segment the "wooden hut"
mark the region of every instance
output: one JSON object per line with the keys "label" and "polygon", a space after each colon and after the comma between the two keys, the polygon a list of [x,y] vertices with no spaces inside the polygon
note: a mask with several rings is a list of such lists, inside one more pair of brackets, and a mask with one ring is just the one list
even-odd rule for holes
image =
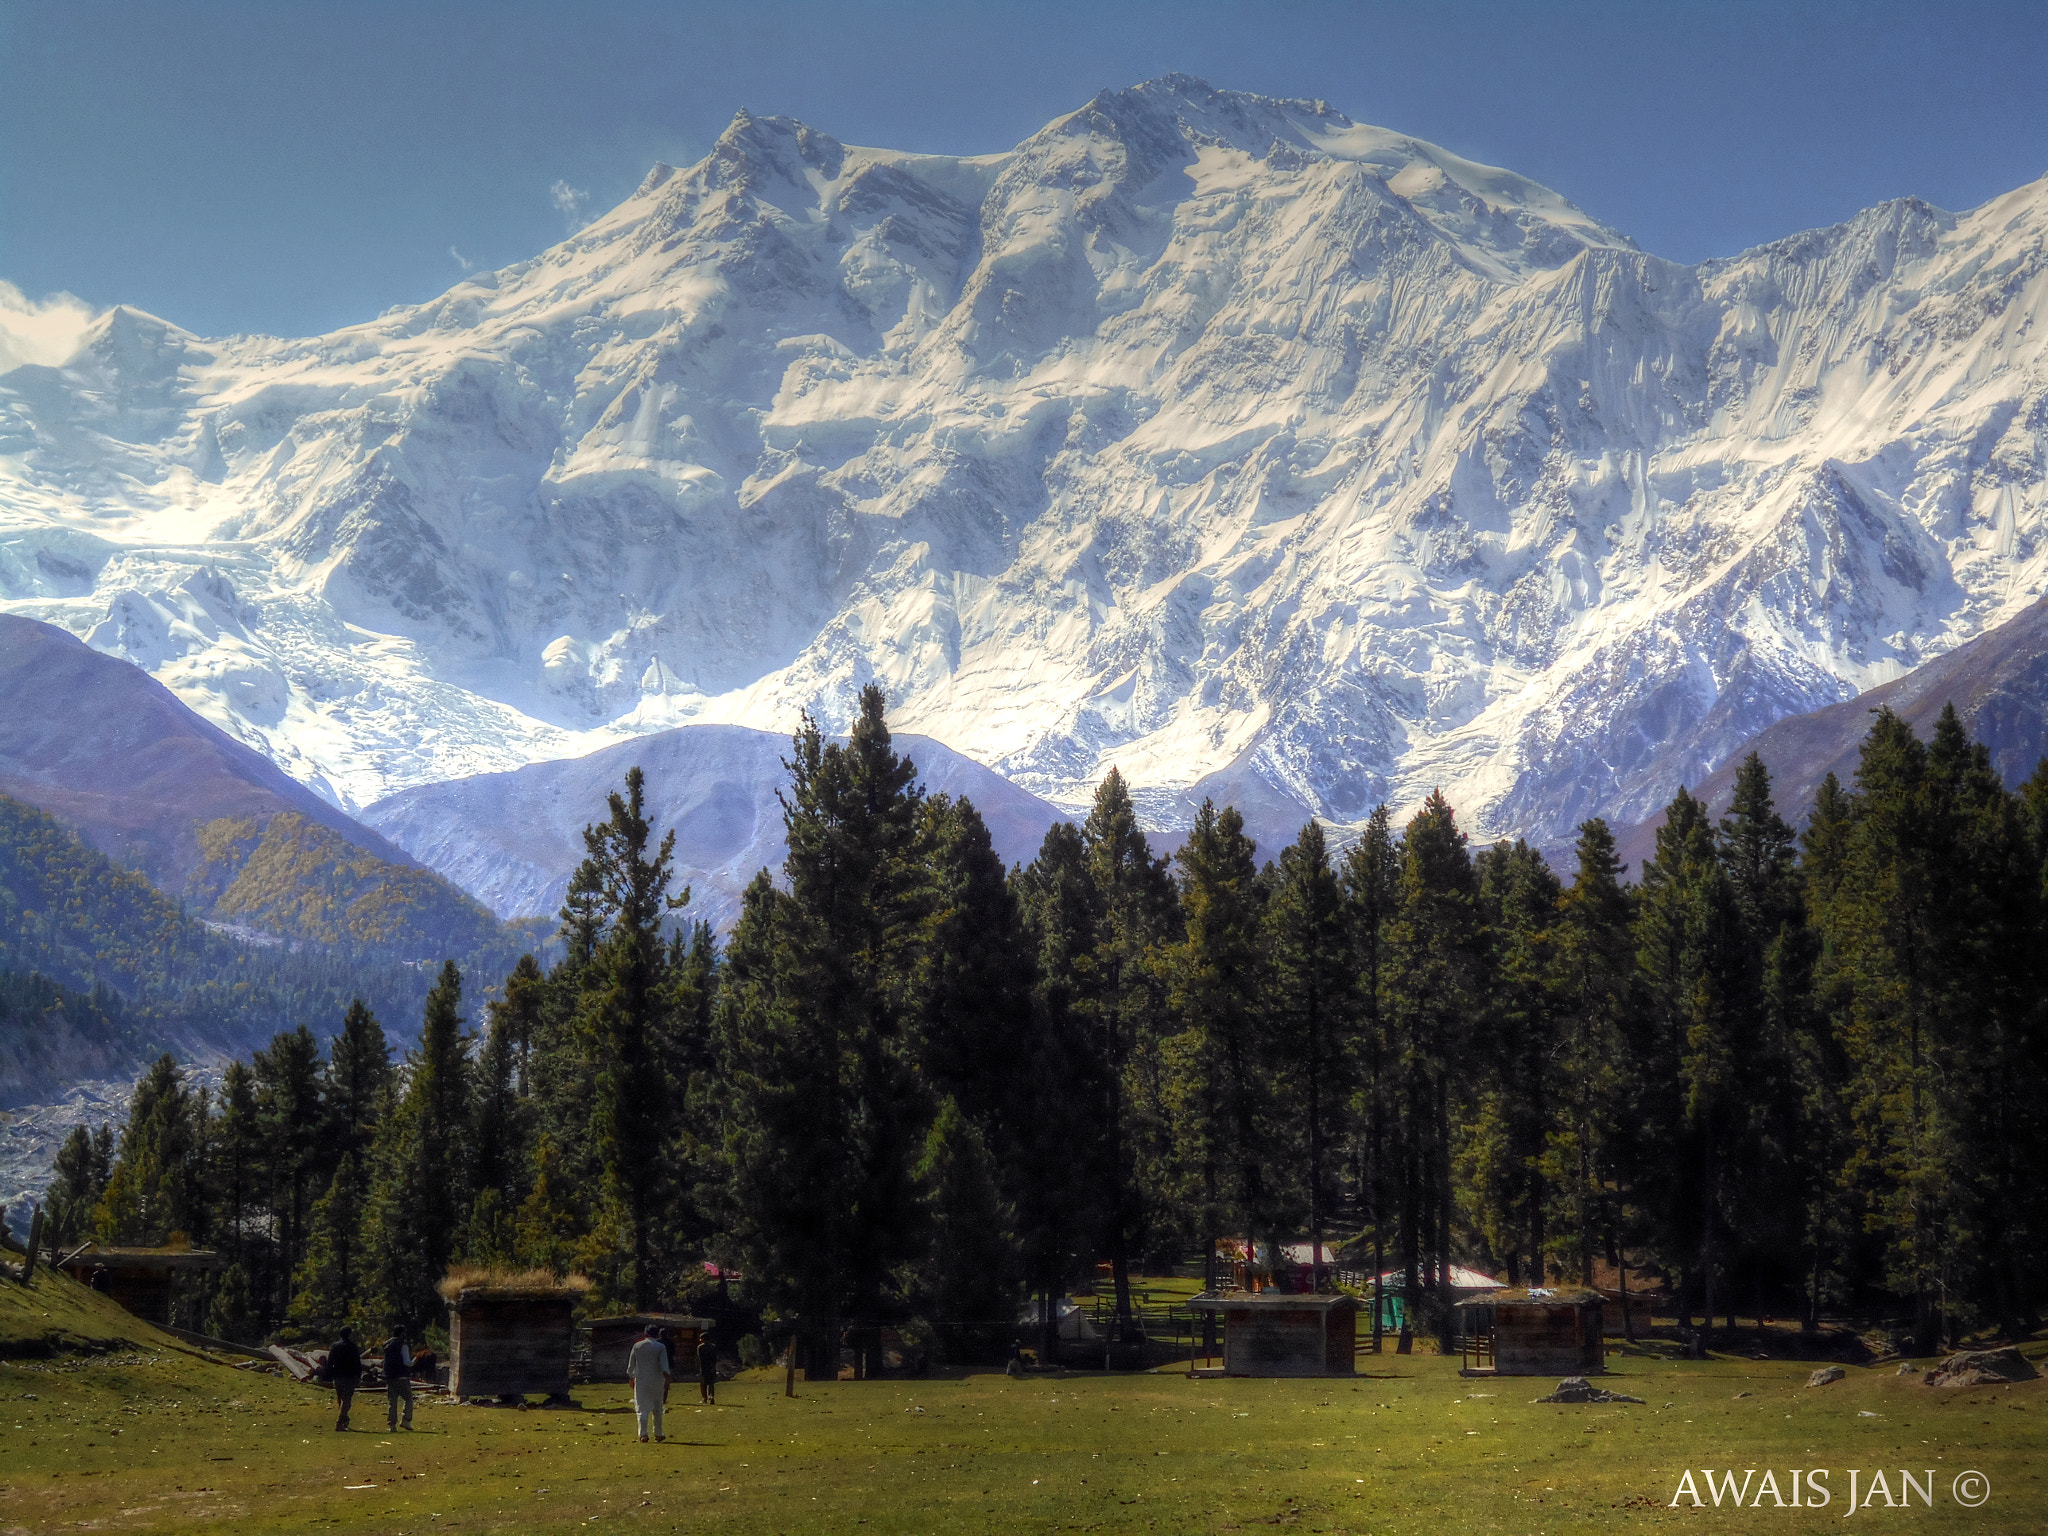
{"label": "wooden hut", "polygon": [[174,1277],[182,1273],[202,1273],[223,1268],[227,1260],[217,1252],[181,1247],[136,1247],[104,1246],[92,1241],[75,1250],[59,1261],[57,1267],[74,1279],[109,1296],[117,1304],[146,1321],[167,1326],[171,1321]]}
{"label": "wooden hut", "polygon": [[1265,1293],[1198,1296],[1189,1302],[1191,1310],[1216,1312],[1222,1316],[1224,1335],[1222,1369],[1197,1373],[1229,1376],[1312,1377],[1354,1374],[1357,1300],[1347,1295]]}
{"label": "wooden hut", "polygon": [[1480,1353],[1486,1363],[1463,1372],[1468,1375],[1516,1375],[1561,1377],[1601,1372],[1605,1367],[1601,1296],[1590,1290],[1503,1291],[1485,1299],[1491,1309],[1490,1348]]}
{"label": "wooden hut", "polygon": [[709,1319],[681,1314],[651,1313],[622,1315],[592,1320],[588,1325],[590,1344],[590,1378],[594,1381],[622,1381],[627,1379],[627,1361],[631,1348],[650,1324],[662,1327],[670,1354],[672,1374],[679,1377],[695,1371],[695,1353],[700,1341],[713,1325]]}
{"label": "wooden hut", "polygon": [[450,1310],[449,1391],[458,1398],[522,1397],[529,1394],[567,1398],[573,1342],[573,1310],[586,1285],[576,1276],[566,1281],[548,1274],[512,1275],[457,1271],[438,1287]]}

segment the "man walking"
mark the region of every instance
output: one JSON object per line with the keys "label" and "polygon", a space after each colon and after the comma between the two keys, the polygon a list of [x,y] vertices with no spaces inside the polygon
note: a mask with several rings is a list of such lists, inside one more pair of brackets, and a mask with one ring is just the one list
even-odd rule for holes
{"label": "man walking", "polygon": [[715,1406],[715,1390],[717,1382],[716,1367],[716,1352],[707,1331],[700,1335],[700,1341],[696,1352],[700,1378],[700,1397],[703,1404]]}
{"label": "man walking", "polygon": [[410,1430],[413,1426],[414,1401],[410,1377],[412,1359],[404,1327],[396,1325],[383,1346],[382,1366],[387,1397],[387,1429],[394,1431],[400,1427],[400,1404],[403,1403],[403,1428]]}
{"label": "man walking", "polygon": [[671,1373],[668,1351],[656,1336],[657,1326],[650,1323],[629,1353],[627,1368],[633,1387],[639,1441],[646,1444],[651,1430],[656,1442],[665,1440],[663,1404]]}
{"label": "man walking", "polygon": [[327,1365],[336,1396],[338,1416],[335,1428],[337,1432],[348,1430],[352,1402],[361,1377],[361,1354],[349,1328],[344,1325],[339,1336],[329,1347]]}

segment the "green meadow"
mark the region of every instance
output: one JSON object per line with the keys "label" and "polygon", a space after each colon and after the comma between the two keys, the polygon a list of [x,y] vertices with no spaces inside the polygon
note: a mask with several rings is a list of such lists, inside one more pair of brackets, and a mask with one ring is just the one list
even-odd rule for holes
{"label": "green meadow", "polygon": [[[1687,1364],[1644,1351],[1611,1357],[1607,1387],[1646,1398],[1644,1405],[1535,1405],[1550,1381],[1460,1379],[1456,1362],[1429,1355],[1364,1357],[1359,1378],[1300,1381],[1191,1379],[1183,1373],[947,1376],[927,1380],[802,1384],[786,1399],[779,1375],[759,1372],[721,1386],[716,1409],[698,1408],[694,1383],[676,1383],[665,1444],[638,1444],[624,1387],[582,1387],[576,1411],[459,1406],[422,1397],[413,1433],[385,1431],[382,1394],[359,1396],[352,1431],[336,1434],[325,1394],[182,1347],[67,1281],[42,1273],[32,1291],[0,1285],[0,1533],[70,1529],[432,1532],[618,1530],[657,1532],[1227,1531],[1276,1525],[1355,1533],[1559,1533],[1643,1529],[1812,1531],[1844,1519],[1850,1471],[1884,1470],[1889,1496],[1902,1495],[1901,1467],[1934,1488],[1933,1507],[1859,1509],[1852,1519],[1935,1530],[2036,1533],[2048,1527],[2048,1380],[1992,1389],[1932,1390],[1886,1366],[1808,1389],[1809,1364],[1722,1359]],[[1669,1507],[1686,1468],[1706,1499],[1702,1470],[1772,1472],[1788,1500],[1791,1469],[1832,1468],[1830,1505],[1817,1510],[1750,1506]],[[1950,1492],[1957,1473],[1975,1470],[1990,1480],[1982,1507],[1959,1508]]]}

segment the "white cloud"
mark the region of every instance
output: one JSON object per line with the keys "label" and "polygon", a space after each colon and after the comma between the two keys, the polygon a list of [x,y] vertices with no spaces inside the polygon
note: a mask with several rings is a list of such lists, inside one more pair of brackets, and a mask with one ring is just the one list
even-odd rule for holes
{"label": "white cloud", "polygon": [[567,228],[572,232],[581,229],[588,221],[589,194],[585,190],[572,187],[565,180],[557,179],[550,188],[550,197],[558,211],[563,215]]}
{"label": "white cloud", "polygon": [[32,300],[12,283],[0,278],[0,374],[24,364],[57,365],[71,357],[97,313],[88,303],[64,291]]}
{"label": "white cloud", "polygon": [[448,253],[462,271],[467,273],[475,269],[476,263],[462,254],[457,247],[452,244],[448,247]]}

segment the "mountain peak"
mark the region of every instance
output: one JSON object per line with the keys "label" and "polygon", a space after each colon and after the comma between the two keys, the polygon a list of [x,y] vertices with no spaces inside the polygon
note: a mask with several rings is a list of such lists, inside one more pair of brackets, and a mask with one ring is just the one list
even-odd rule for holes
{"label": "mountain peak", "polygon": [[756,116],[742,106],[716,141],[708,161],[723,170],[743,175],[764,170],[794,180],[802,180],[805,167],[816,171],[828,180],[836,179],[846,151],[838,140],[797,119],[784,116]]}

